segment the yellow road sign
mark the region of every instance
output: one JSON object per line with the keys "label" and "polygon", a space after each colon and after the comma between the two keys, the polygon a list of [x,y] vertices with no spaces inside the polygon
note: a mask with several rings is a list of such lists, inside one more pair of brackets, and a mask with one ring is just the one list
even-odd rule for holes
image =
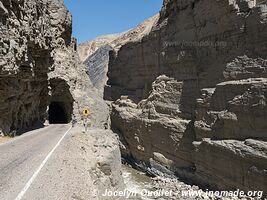
{"label": "yellow road sign", "polygon": [[88,117],[90,114],[90,110],[88,108],[84,108],[83,111],[83,115],[84,117]]}

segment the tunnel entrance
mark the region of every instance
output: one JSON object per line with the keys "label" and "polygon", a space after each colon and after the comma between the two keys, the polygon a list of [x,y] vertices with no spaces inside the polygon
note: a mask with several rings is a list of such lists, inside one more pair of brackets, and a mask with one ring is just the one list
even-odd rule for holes
{"label": "tunnel entrance", "polygon": [[61,102],[51,102],[50,106],[49,107],[49,123],[52,124],[64,124],[68,123],[68,119],[67,114],[64,108],[64,104]]}
{"label": "tunnel entrance", "polygon": [[71,122],[72,118],[73,110],[73,104],[74,100],[70,92],[70,88],[66,81],[62,79],[58,78],[52,78],[54,79],[50,79],[51,95],[50,103],[48,109],[48,118],[49,124],[66,124],[70,122]]}

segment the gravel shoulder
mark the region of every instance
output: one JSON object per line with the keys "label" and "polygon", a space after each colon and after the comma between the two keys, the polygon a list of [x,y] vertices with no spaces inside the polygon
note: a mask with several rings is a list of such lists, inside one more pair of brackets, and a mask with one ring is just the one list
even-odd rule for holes
{"label": "gravel shoulder", "polygon": [[106,189],[114,191],[124,188],[123,180],[121,176],[121,162],[119,149],[117,141],[111,131],[99,129],[88,130],[88,133],[83,133],[83,127],[75,127],[70,132],[58,148],[36,179],[35,182],[27,192],[24,199],[47,200],[55,199],[60,200],[74,199],[78,200],[97,199],[106,199],[101,195]]}

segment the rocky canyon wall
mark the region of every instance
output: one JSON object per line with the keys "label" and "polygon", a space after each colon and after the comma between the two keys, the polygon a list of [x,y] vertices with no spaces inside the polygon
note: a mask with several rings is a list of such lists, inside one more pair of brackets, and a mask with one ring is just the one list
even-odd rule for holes
{"label": "rocky canyon wall", "polygon": [[66,110],[71,107],[71,118],[79,124],[83,124],[82,110],[88,107],[91,113],[90,118],[90,123],[92,127],[97,128],[108,128],[109,109],[97,88],[94,87],[87,74],[86,64],[85,66],[79,58],[77,51],[76,39],[72,39],[71,45],[67,46],[64,45],[54,51],[54,59],[53,70],[48,73],[48,78],[50,85],[51,90],[49,96],[50,94],[50,102],[63,102],[66,107]]}
{"label": "rocky canyon wall", "polygon": [[196,183],[213,188],[226,189],[262,190],[267,192],[267,143],[266,139],[267,123],[266,101],[267,61],[267,8],[266,1],[242,0],[165,0],[159,18],[152,28],[149,34],[143,36],[140,40],[128,42],[118,49],[110,53],[107,85],[104,92],[105,99],[113,101],[111,114],[112,128],[121,137],[121,148],[123,156],[138,163],[152,173],[161,172],[178,175]]}
{"label": "rocky canyon wall", "polygon": [[143,36],[148,34],[156,21],[157,21],[159,16],[155,15],[145,21],[134,28],[122,33],[101,36],[93,40],[79,45],[78,48],[79,57],[87,67],[87,73],[93,85],[99,90],[102,97],[104,92],[104,87],[107,82],[107,78],[109,59],[109,52],[112,50],[116,51],[123,45],[131,41],[136,41],[140,40]]}
{"label": "rocky canyon wall", "polygon": [[[108,127],[109,109],[99,92],[92,84],[86,72],[86,66],[82,64],[78,56],[76,40],[72,36],[72,19],[71,15],[64,5],[63,0],[0,0],[0,135],[14,135],[22,133],[37,124],[41,125],[46,122],[53,123],[67,123],[71,122],[83,123],[82,110],[86,107],[90,108],[91,115],[89,120],[92,130],[86,134],[81,134],[85,127],[77,125],[71,130],[73,135],[64,140],[66,147],[62,144],[63,152],[58,160],[60,162],[64,157],[70,164],[65,170],[70,170],[69,166],[73,165],[73,169],[78,172],[72,177],[67,173],[65,177],[72,181],[77,179],[79,184],[79,178],[85,174],[80,170],[84,163],[86,174],[83,180],[88,180],[87,184],[79,185],[79,189],[85,193],[96,193],[89,197],[94,199],[97,191],[102,192],[106,189],[116,190],[124,188],[121,172],[121,162],[119,148],[117,140],[111,131],[103,130]],[[68,182],[63,184],[68,188]],[[58,181],[63,178],[60,174]],[[86,185],[92,187],[87,189]],[[54,168],[50,166],[50,170]]]}
{"label": "rocky canyon wall", "polygon": [[84,107],[90,107],[95,114],[92,120],[96,127],[102,127],[106,126],[108,115],[108,108],[100,96],[95,95],[96,92],[86,74],[85,69],[78,57],[76,52],[77,48],[75,39],[71,38],[72,30],[72,20],[71,15],[65,7],[62,0],[45,0],[31,1],[0,0],[0,7],[0,100],[1,104],[0,109],[0,134],[6,134],[13,135],[13,132],[22,131],[38,123],[39,124],[49,119],[49,104],[56,103],[62,107],[66,116],[64,122],[67,123],[71,121],[73,116],[79,121],[81,121],[80,112]]}
{"label": "rocky canyon wall", "polygon": [[10,134],[10,131],[22,129],[32,126],[35,122],[42,122],[45,120],[47,107],[49,101],[48,90],[48,78],[47,73],[52,70],[53,60],[52,51],[62,43],[69,46],[71,35],[71,16],[64,6],[62,1],[25,1],[1,0],[0,3],[0,60],[0,90],[1,102],[0,133]]}

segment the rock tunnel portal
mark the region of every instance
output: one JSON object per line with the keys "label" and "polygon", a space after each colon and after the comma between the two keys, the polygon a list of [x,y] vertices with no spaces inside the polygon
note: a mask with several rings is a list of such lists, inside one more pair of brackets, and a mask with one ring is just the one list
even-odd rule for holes
{"label": "rock tunnel portal", "polygon": [[49,106],[49,110],[48,115],[49,113],[49,123],[52,124],[65,124],[69,122],[67,114],[64,107],[64,103],[62,102],[51,102]]}
{"label": "rock tunnel portal", "polygon": [[65,124],[69,123],[72,119],[73,107],[73,98],[69,90],[69,86],[66,82],[65,80],[57,78],[50,80],[51,94],[51,98],[48,113],[48,119],[50,124]]}

